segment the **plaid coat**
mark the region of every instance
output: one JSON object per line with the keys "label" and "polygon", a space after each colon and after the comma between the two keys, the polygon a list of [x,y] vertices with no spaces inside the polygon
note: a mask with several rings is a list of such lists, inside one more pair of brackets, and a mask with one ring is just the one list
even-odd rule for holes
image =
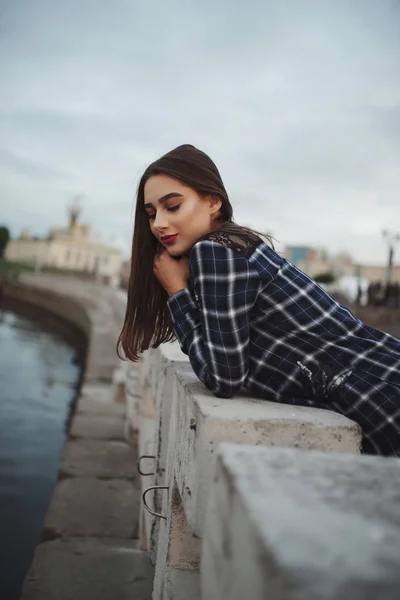
{"label": "plaid coat", "polygon": [[268,400],[298,405],[316,406],[336,411],[357,422],[363,430],[363,452],[400,456],[400,340],[364,324],[309,277],[276,253],[258,235],[230,222],[220,230],[206,235],[193,246],[190,256],[190,285],[169,298],[168,303],[174,329],[182,349],[189,357],[193,370],[206,387],[219,397],[228,398],[240,391]]}

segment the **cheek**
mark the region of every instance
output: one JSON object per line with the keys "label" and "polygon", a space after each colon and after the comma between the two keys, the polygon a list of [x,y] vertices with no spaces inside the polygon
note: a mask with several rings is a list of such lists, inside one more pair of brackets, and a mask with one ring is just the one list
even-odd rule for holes
{"label": "cheek", "polygon": [[180,217],[182,222],[190,229],[196,229],[200,225],[205,222],[206,218],[207,218],[207,214],[203,207],[196,204],[197,205],[192,205],[185,210],[182,210]]}

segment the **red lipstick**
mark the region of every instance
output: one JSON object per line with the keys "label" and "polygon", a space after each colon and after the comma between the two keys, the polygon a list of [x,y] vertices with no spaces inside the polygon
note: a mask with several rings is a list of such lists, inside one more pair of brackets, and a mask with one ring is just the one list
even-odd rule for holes
{"label": "red lipstick", "polygon": [[161,241],[165,244],[172,244],[176,239],[178,235],[179,234],[174,234],[176,235],[168,235],[161,237]]}

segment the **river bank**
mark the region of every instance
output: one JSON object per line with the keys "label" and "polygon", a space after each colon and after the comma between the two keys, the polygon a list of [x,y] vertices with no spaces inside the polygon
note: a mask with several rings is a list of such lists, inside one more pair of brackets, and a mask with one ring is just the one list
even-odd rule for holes
{"label": "river bank", "polygon": [[21,598],[25,600],[41,600],[53,598],[60,600],[108,600],[112,598],[150,600],[154,573],[146,553],[138,550],[138,535],[140,488],[136,471],[137,449],[136,439],[131,438],[125,424],[125,398],[120,382],[126,364],[119,360],[116,353],[116,341],[122,325],[126,303],[126,293],[100,284],[44,275],[25,276],[18,282],[8,282],[3,291],[3,300],[31,305],[54,315],[80,331],[86,340],[85,370],[68,424],[68,434],[61,454],[56,485],[43,523],[41,539],[25,578]]}
{"label": "river bank", "polygon": [[36,311],[23,310],[18,313],[3,309],[0,315],[0,497],[0,562],[1,566],[0,585],[0,597],[9,600],[17,600],[27,570],[32,559],[35,547],[41,539],[42,525],[56,482],[61,452],[66,438],[66,430],[70,412],[78,391],[84,362],[84,345],[81,336],[47,314],[41,319]]}

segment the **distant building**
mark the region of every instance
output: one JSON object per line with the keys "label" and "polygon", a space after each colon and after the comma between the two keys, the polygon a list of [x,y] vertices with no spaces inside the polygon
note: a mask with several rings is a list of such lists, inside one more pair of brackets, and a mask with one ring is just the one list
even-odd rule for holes
{"label": "distant building", "polygon": [[[286,246],[282,254],[289,261],[311,277],[325,273],[332,273],[336,279],[346,276],[352,276],[364,278],[370,282],[384,282],[386,275],[386,266],[364,265],[354,263],[352,257],[347,253],[343,252],[330,256],[324,249],[318,249],[306,246]],[[393,266],[391,279],[393,283],[400,283],[400,266]]]}
{"label": "distant building", "polygon": [[295,266],[299,266],[301,262],[303,264],[317,259],[318,255],[318,251],[312,247],[306,246],[286,246],[283,252],[284,257]]}
{"label": "distant building", "polygon": [[119,285],[122,260],[120,249],[94,241],[90,237],[90,230],[88,225],[78,223],[79,209],[71,208],[69,225],[65,228],[52,228],[49,232],[47,239],[35,239],[26,231],[22,232],[19,239],[9,241],[6,251],[6,259],[10,261],[33,264],[39,267],[48,266],[73,271],[90,273],[114,285]]}

